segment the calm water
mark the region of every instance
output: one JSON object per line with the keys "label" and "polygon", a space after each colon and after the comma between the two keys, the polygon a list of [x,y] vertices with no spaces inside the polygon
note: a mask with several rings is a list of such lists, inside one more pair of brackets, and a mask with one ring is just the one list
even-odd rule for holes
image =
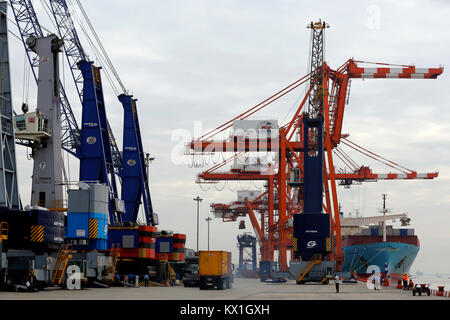
{"label": "calm water", "polygon": [[437,286],[445,286],[444,290],[449,291],[450,291],[450,274],[445,274],[447,275],[428,275],[416,276],[412,275],[411,277],[414,283],[417,284],[425,283],[426,284],[430,284],[431,289],[437,289]]}

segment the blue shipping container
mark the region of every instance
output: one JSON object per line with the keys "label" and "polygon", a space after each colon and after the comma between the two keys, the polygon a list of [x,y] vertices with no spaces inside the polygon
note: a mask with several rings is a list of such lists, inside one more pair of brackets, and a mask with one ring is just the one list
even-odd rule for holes
{"label": "blue shipping container", "polygon": [[69,212],[67,218],[67,232],[66,237],[69,238],[88,238],[88,222],[89,214],[87,213],[79,213]]}
{"label": "blue shipping container", "polygon": [[137,228],[135,229],[120,228],[116,229],[111,227],[108,231],[108,247],[111,248],[112,244],[119,245],[123,249],[135,249],[139,248],[139,233]]}
{"label": "blue shipping container", "polygon": [[173,251],[173,239],[170,237],[158,237],[156,240],[156,253],[172,253]]}
{"label": "blue shipping container", "polygon": [[73,212],[69,212],[67,217],[66,236],[68,238],[74,239],[79,238],[89,238],[89,219],[97,219],[98,233],[97,239],[108,240],[108,218],[106,214],[98,213],[87,213],[81,212],[77,213]]}

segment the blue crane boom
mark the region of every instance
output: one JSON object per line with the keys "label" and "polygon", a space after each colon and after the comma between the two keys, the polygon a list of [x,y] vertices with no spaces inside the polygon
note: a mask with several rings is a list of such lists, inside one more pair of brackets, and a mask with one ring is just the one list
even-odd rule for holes
{"label": "blue crane boom", "polygon": [[[123,216],[123,222],[137,222],[139,206],[143,203],[147,225],[158,225],[158,217],[153,211],[150,196],[148,179],[145,168],[145,162],[137,116],[135,100],[126,91],[122,83],[118,80],[124,92],[119,98],[124,110],[124,139],[123,143],[124,153],[127,157],[126,161],[136,161],[136,169],[127,164],[125,169],[121,154],[107,119],[100,76],[100,69],[95,66],[89,60],[75,28],[69,8],[65,0],[49,0],[51,9],[60,38],[64,40],[64,50],[82,107],[82,123],[80,131],[72,113],[64,90],[61,85],[61,103],[67,130],[63,134],[63,138],[69,135],[73,140],[63,144],[64,149],[72,148],[70,153],[80,159],[80,181],[92,182],[94,181],[107,184],[110,190],[110,223],[122,223],[122,217],[116,216],[115,212],[120,206],[116,204],[118,196],[114,173],[123,181],[122,196],[127,201],[126,209],[128,213]],[[26,45],[26,40],[29,36],[40,37],[43,33],[32,4],[30,0],[10,0],[16,20],[35,78],[36,59]]]}
{"label": "blue crane boom", "polygon": [[146,172],[146,165],[144,159],[144,152],[143,150],[136,103],[136,99],[133,99],[131,95],[121,94],[119,99],[123,106],[124,110],[123,148],[123,154],[124,168],[122,182],[122,194],[121,196],[125,203],[126,211],[122,218],[123,221],[137,221],[141,196],[142,196],[145,215],[147,225],[154,225],[158,224],[158,217],[153,211],[150,195],[148,179]]}
{"label": "blue crane boom", "polygon": [[117,198],[117,189],[113,165],[111,147],[109,140],[109,134],[100,73],[100,68],[93,65],[93,62],[83,61],[79,61],[79,67],[83,76],[83,103],[80,160],[80,181],[105,183],[109,188],[109,194],[110,198],[109,211],[111,224],[120,222],[120,216],[116,216],[114,203]]}
{"label": "blue crane boom", "polygon": [[[146,224],[151,225],[159,224],[157,216],[153,211],[149,189],[148,178],[146,173],[144,156],[135,101],[126,91],[121,81],[117,79],[124,92],[118,97],[123,106],[124,114],[123,159],[119,152],[117,144],[106,117],[104,103],[102,98],[97,107],[97,115],[90,110],[87,99],[83,99],[85,92],[93,89],[80,89],[87,82],[81,83],[81,79],[85,77],[91,78],[90,74],[83,74],[90,71],[89,67],[80,73],[80,67],[88,60],[77,33],[66,0],[49,0],[60,37],[64,39],[65,52],[80,99],[83,103],[83,115],[87,112],[86,118],[98,117],[98,121],[93,121],[89,123],[99,123],[97,137],[103,137],[102,147],[96,150],[101,151],[98,155],[102,154],[102,159],[97,158],[96,167],[92,167],[92,153],[82,151],[80,161],[80,180],[86,181],[98,175],[101,182],[106,182],[110,187],[112,199],[117,199],[117,191],[114,178],[111,174],[111,168],[115,169],[116,174],[121,178],[122,186],[121,196],[125,203],[125,212],[122,217],[111,221],[137,222],[139,207],[143,200]],[[92,136],[82,133],[82,149],[91,150],[93,146],[89,145],[86,141]],[[82,132],[96,130],[91,127],[87,126],[83,117]],[[94,80],[94,85],[100,86],[96,89],[97,95],[102,97],[101,81],[98,85]],[[106,130],[109,135],[110,141],[109,147],[106,138]],[[88,85],[92,85],[91,79]],[[95,103],[92,99],[89,103]],[[101,167],[99,171],[94,170]]]}
{"label": "blue crane boom", "polygon": [[[49,0],[51,9],[58,31],[60,38],[64,40],[64,49],[65,53],[79,98],[81,103],[83,103],[83,73],[80,69],[79,64],[82,61],[87,61],[89,60],[82,46],[76,29],[75,29],[72,17],[66,1],[64,0]],[[109,137],[110,140],[114,171],[121,178],[123,169],[121,155],[117,144],[109,123],[106,118],[106,125]]]}

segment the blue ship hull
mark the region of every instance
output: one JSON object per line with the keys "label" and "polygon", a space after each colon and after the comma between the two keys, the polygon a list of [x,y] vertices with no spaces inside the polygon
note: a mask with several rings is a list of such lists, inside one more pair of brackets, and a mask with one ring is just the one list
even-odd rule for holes
{"label": "blue ship hull", "polygon": [[358,274],[371,273],[372,267],[374,265],[379,267],[381,272],[385,272],[385,264],[387,265],[389,274],[395,273],[399,274],[408,273],[419,251],[419,247],[411,244],[396,242],[376,242],[374,243],[354,245],[343,247],[344,255],[344,259],[343,271],[353,272],[355,269]]}

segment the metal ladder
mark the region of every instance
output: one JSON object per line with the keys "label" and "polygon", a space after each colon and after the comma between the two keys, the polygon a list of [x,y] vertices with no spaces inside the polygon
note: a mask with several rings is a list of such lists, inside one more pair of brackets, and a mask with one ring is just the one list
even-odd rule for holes
{"label": "metal ladder", "polygon": [[66,270],[69,259],[72,258],[72,249],[71,245],[67,244],[62,244],[59,250],[57,258],[54,267],[52,271],[52,277],[51,281],[52,285],[60,285],[62,281],[62,279]]}
{"label": "metal ladder", "polygon": [[107,283],[111,283],[114,282],[114,279],[116,271],[117,263],[119,259],[120,255],[120,245],[118,244],[112,244],[111,251],[111,253],[110,254],[113,260],[109,270],[110,270],[111,277],[109,278],[107,278]]}
{"label": "metal ladder", "polygon": [[162,280],[162,283],[164,283],[164,286],[169,286],[171,280],[175,282],[176,280],[176,273],[172,266],[171,265],[168,258],[168,254],[160,254],[160,261],[161,265],[167,264],[167,274],[164,274],[164,276]]}
{"label": "metal ladder", "polygon": [[321,260],[312,260],[311,262],[306,268],[300,276],[297,275],[297,278],[296,283],[299,284],[300,284],[301,281],[312,268],[315,265],[321,263]]}
{"label": "metal ladder", "polygon": [[3,240],[8,240],[8,223],[6,222],[1,222],[0,227],[0,243]]}

